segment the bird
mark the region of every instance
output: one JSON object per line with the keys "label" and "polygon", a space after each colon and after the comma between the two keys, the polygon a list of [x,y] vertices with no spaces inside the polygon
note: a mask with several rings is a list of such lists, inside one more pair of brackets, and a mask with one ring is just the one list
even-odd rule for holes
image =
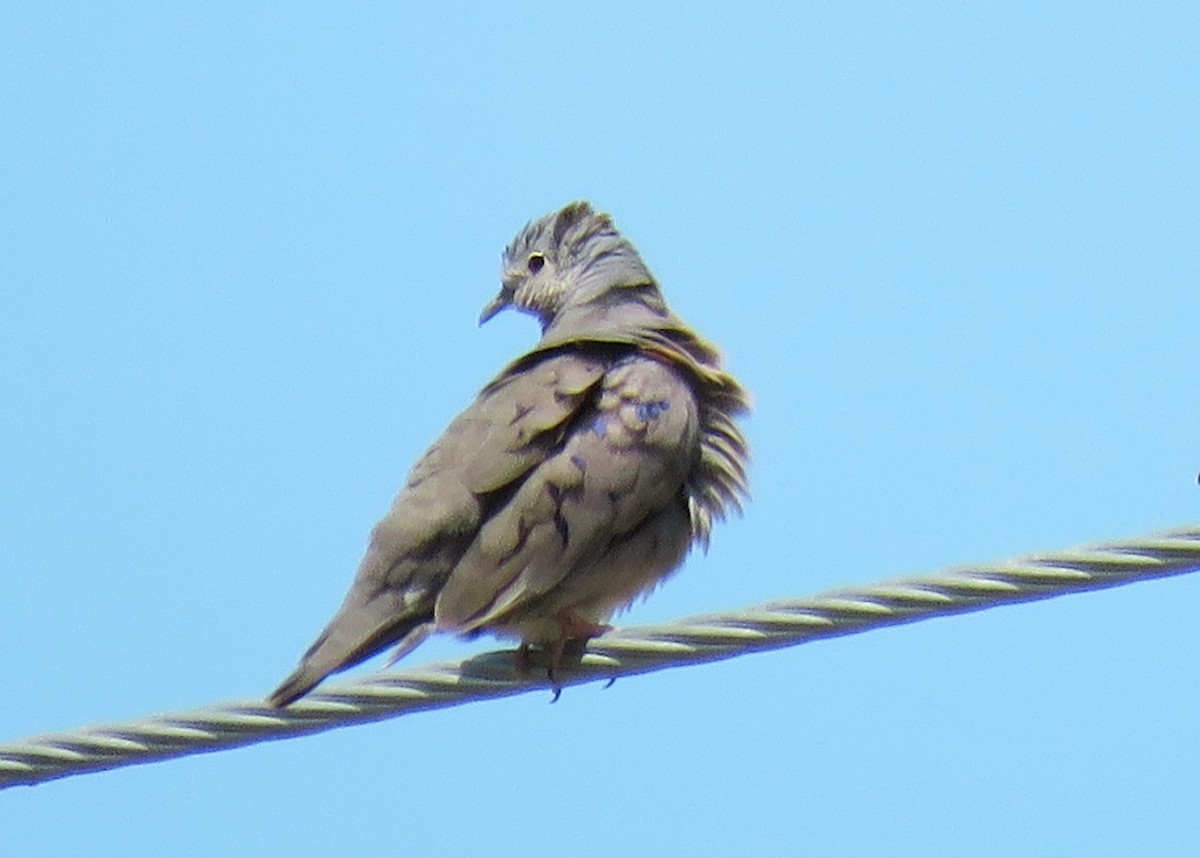
{"label": "bird", "polygon": [[608,619],[651,591],[680,566],[692,545],[707,549],[714,522],[741,511],[748,496],[749,447],[739,421],[750,409],[750,394],[723,366],[722,354],[670,310],[656,280],[632,243],[619,232],[611,217],[578,200],[525,226],[502,253],[501,291],[481,310],[480,326],[508,307],[536,317],[543,333],[532,350],[509,363],[417,461],[387,514],[372,531],[368,549],[340,609],[267,702],[278,709],[299,699],[328,677],[395,645],[393,663],[435,632],[471,637],[483,632],[520,641],[517,663],[525,671],[531,648],[548,655],[547,678],[558,692],[557,671],[566,650],[608,630]]}

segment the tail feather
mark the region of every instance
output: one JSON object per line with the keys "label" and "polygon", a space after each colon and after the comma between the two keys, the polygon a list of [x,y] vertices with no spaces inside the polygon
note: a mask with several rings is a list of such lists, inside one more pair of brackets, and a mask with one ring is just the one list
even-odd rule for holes
{"label": "tail feather", "polygon": [[306,694],[329,674],[324,672],[307,663],[302,663],[268,698],[267,703],[274,708],[284,708]]}
{"label": "tail feather", "polygon": [[285,707],[306,694],[329,675],[353,666],[398,642],[401,656],[419,643],[432,631],[433,619],[432,610],[416,615],[388,616],[377,602],[343,607],[302,658],[300,665],[266,700],[274,708]]}

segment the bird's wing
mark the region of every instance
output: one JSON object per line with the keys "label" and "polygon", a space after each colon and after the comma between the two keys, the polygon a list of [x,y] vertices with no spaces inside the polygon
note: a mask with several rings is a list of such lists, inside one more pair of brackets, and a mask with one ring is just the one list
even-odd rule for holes
{"label": "bird's wing", "polygon": [[[687,532],[679,544],[685,548],[691,533],[687,516],[660,515],[685,504],[684,487],[699,455],[699,418],[695,393],[680,372],[663,360],[640,353],[617,362],[606,375],[591,407],[577,415],[557,450],[538,465],[484,523],[459,562],[454,567],[437,600],[435,618],[438,629],[465,631],[504,624],[523,614],[542,615],[560,606],[555,596],[569,592],[576,598],[588,591],[588,571],[604,567],[603,559],[649,522],[670,521]],[[595,581],[597,595],[615,582]],[[631,557],[632,564],[652,562]],[[655,569],[656,576],[670,570]]]}
{"label": "bird's wing", "polygon": [[523,477],[553,455],[577,412],[589,405],[612,357],[549,353],[532,363],[516,363],[483,390],[475,402],[457,417],[417,463],[389,512],[373,530],[370,545],[344,603],[302,659],[299,667],[270,698],[275,705],[284,705],[307,692],[327,675],[357,663],[395,643],[406,649],[416,645],[432,628],[433,606],[440,588],[493,510],[510,499]]}

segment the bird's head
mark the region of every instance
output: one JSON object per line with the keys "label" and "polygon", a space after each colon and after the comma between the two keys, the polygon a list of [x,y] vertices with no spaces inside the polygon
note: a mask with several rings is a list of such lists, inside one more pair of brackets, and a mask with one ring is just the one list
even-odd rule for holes
{"label": "bird's head", "polygon": [[544,331],[568,308],[622,301],[630,290],[658,292],[655,281],[633,246],[618,232],[607,214],[597,213],[588,202],[574,202],[558,211],[526,225],[508,246],[503,255],[502,287],[498,295],[483,309],[480,318],[481,325],[508,306],[536,316]]}

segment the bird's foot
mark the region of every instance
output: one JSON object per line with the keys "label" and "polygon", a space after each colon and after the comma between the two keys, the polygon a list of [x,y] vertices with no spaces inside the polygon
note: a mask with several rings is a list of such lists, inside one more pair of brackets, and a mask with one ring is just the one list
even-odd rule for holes
{"label": "bird's foot", "polygon": [[583,616],[566,607],[554,613],[554,618],[560,626],[560,641],[573,640],[585,641],[602,634],[612,629],[612,625],[598,623]]}
{"label": "bird's foot", "polygon": [[[551,685],[553,694],[551,702],[556,702],[561,694],[562,688],[555,675],[555,667],[562,656],[557,644],[549,653],[550,659],[547,665],[547,677]],[[523,679],[528,677],[531,666],[531,645],[522,641],[515,654],[515,665],[518,675]]]}
{"label": "bird's foot", "polygon": [[[538,644],[538,663],[545,657],[546,675],[553,693],[552,702],[558,701],[563,687],[557,676],[565,661],[581,657],[588,640],[610,630],[612,626],[595,622],[565,607],[552,616],[559,628],[559,635],[553,642]],[[523,678],[527,677],[533,662],[532,652],[534,647],[528,642],[522,642],[515,652],[515,666],[518,674]]]}
{"label": "bird's foot", "polygon": [[598,623],[579,614],[570,609],[564,608],[555,613],[554,617],[560,627],[560,635],[551,648],[547,672],[548,678],[554,690],[554,694],[551,702],[555,702],[561,694],[562,686],[558,679],[557,674],[564,661],[564,657],[569,651],[574,658],[581,657],[588,640],[609,631],[612,627],[606,624]]}

